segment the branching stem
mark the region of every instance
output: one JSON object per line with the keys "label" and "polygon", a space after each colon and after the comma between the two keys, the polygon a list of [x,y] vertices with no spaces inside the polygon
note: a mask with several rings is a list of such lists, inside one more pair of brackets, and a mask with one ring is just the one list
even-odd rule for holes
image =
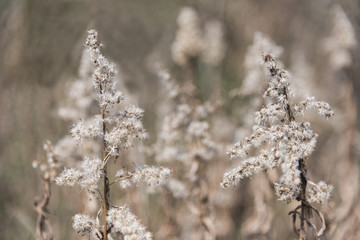
{"label": "branching stem", "polygon": [[[301,191],[300,195],[298,199],[301,203],[300,208],[300,223],[299,236],[299,240],[304,240],[306,235],[305,229],[305,225],[306,219],[305,212],[308,205],[306,201],[306,195],[307,177],[307,173],[304,159],[301,157],[298,161],[298,168],[300,172],[301,187]],[[288,119],[291,123],[291,121],[295,121],[294,115],[289,104],[287,104],[286,106],[286,110],[288,117]],[[287,101],[289,102],[289,98],[287,88],[284,86],[283,92]],[[295,216],[296,219],[296,210],[294,214]]]}

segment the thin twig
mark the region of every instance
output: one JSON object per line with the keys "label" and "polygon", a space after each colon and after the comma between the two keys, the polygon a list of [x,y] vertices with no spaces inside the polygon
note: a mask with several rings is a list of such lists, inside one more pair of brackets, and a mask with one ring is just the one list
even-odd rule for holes
{"label": "thin twig", "polygon": [[321,219],[322,225],[321,229],[317,232],[317,237],[318,237],[322,236],[324,232],[326,229],[326,224],[325,219],[321,212],[311,205],[307,203],[306,202],[307,207],[311,208],[319,217]]}
{"label": "thin twig", "polygon": [[50,186],[50,179],[46,179],[42,177],[42,178],[44,185],[44,189],[42,197],[43,198],[39,201],[35,201],[34,204],[34,209],[37,211],[38,215],[36,223],[36,232],[37,240],[53,240],[53,233],[51,225],[48,219],[47,214],[48,214],[47,207],[49,203],[51,195]]}

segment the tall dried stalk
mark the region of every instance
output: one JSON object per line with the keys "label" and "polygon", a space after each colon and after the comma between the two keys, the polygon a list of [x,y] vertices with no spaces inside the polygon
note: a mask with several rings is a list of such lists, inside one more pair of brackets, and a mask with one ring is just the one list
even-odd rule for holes
{"label": "tall dried stalk", "polygon": [[[71,134],[80,145],[89,139],[95,138],[102,140],[103,153],[102,159],[85,157],[80,165],[81,169],[72,168],[64,170],[56,179],[56,184],[70,186],[78,185],[87,191],[93,200],[99,200],[102,206],[98,213],[96,218],[82,214],[76,214],[73,220],[73,228],[79,233],[92,239],[99,239],[103,240],[112,239],[110,234],[121,234],[125,239],[136,239],[147,240],[152,239],[152,234],[146,231],[134,214],[130,210],[129,206],[125,205],[120,207],[112,204],[110,198],[110,185],[108,173],[108,164],[110,158],[118,159],[121,150],[131,148],[134,144],[135,139],[143,139],[147,138],[147,133],[142,124],[143,110],[133,106],[125,106],[123,110],[119,107],[124,97],[122,93],[116,89],[116,83],[114,79],[116,72],[114,64],[110,63],[101,53],[100,49],[101,45],[96,30],[90,30],[85,44],[90,54],[90,59],[94,66],[93,82],[94,86],[98,93],[97,100],[99,104],[100,114],[79,122],[72,127]],[[169,169],[158,167],[143,166],[139,167],[134,170],[123,168],[116,174],[116,178],[113,183],[119,182],[123,188],[130,186],[131,182],[138,183],[140,180],[146,182],[150,187],[154,187],[163,183],[171,173]],[[99,187],[101,179],[103,180],[103,190],[101,194]],[[101,226],[99,218],[101,213],[103,218],[103,226]]]}
{"label": "tall dried stalk", "polygon": [[[247,158],[241,162],[240,166],[226,173],[222,183],[222,187],[236,186],[242,178],[249,177],[256,173],[281,166],[283,174],[279,183],[275,183],[275,191],[280,200],[289,202],[296,199],[301,204],[289,213],[293,215],[294,228],[300,239],[304,240],[306,236],[306,226],[310,233],[315,232],[315,237],[321,236],[324,230],[325,223],[323,217],[319,211],[310,204],[316,202],[317,203],[326,204],[333,187],[328,185],[321,181],[317,185],[308,179],[306,167],[306,161],[314,150],[317,136],[310,127],[310,123],[295,121],[295,116],[299,116],[303,115],[305,110],[310,109],[316,109],[322,117],[328,118],[334,114],[328,103],[317,101],[310,97],[296,105],[292,98],[294,94],[292,90],[289,86],[288,78],[288,74],[276,61],[271,54],[267,53],[263,55],[263,60],[269,72],[269,85],[263,96],[266,104],[261,110],[256,113],[255,125],[253,128],[254,133],[243,141],[237,143],[228,153],[230,158],[243,157]],[[312,212],[316,213],[319,217],[322,223],[321,229],[318,230],[311,220]],[[258,156],[249,156],[253,147],[262,147]],[[299,229],[296,229],[295,223],[298,216],[301,223]]]}
{"label": "tall dried stalk", "polygon": [[[103,216],[104,226],[103,230],[104,236],[103,240],[107,240],[108,230],[108,226],[106,218],[107,218],[107,214],[109,209],[110,201],[110,189],[108,177],[107,172],[107,159],[108,155],[107,148],[107,144],[105,139],[106,131],[105,111],[106,105],[101,107],[102,124],[103,136],[103,159],[104,163],[103,172],[103,194],[104,198],[103,203]],[[100,87],[100,94],[103,94],[102,89],[102,87]]]}

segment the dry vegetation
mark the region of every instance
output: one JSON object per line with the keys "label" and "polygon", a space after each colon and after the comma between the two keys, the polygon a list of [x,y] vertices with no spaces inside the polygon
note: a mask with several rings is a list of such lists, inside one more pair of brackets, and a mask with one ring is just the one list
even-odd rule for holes
{"label": "dry vegetation", "polygon": [[278,1],[165,1],[58,1],[53,3],[43,0],[0,1],[0,112],[0,183],[1,239],[132,239],[201,239],[205,240],[252,239],[360,239],[360,142],[358,115],[360,102],[358,98],[360,70],[358,49],[360,6],[354,1],[322,1],[299,3],[284,0]]}

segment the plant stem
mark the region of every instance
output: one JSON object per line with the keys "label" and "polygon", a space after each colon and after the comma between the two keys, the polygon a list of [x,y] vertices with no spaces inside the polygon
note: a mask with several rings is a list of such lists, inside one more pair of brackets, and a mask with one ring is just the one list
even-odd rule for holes
{"label": "plant stem", "polygon": [[[107,230],[108,228],[106,219],[107,215],[107,212],[109,208],[109,181],[107,175],[107,163],[104,167],[103,173],[104,175],[104,207],[103,205],[104,211],[104,240],[107,240]],[[106,156],[106,152],[104,150],[104,156]]]}
{"label": "plant stem", "polygon": [[[306,184],[307,186],[306,169],[305,162],[303,158],[298,159],[299,163],[299,164],[298,168],[300,172],[301,188],[300,199],[298,199],[301,203],[300,221],[300,225],[299,240],[304,240],[306,235],[305,230],[305,226],[306,196]],[[295,118],[289,104],[286,104],[286,109],[288,117],[289,122],[294,121],[295,121]],[[286,86],[283,89],[286,99],[289,100],[289,99]]]}
{"label": "plant stem", "polygon": [[306,168],[305,164],[304,159],[300,159],[299,162],[299,166],[301,182],[301,190],[300,199],[301,203],[300,222],[300,231],[299,240],[304,240],[305,238],[305,213],[307,205],[306,204],[306,190],[307,180],[305,174],[304,176],[304,172],[306,175]]}
{"label": "plant stem", "polygon": [[51,194],[50,188],[51,182],[50,184],[50,179],[46,179],[42,177],[44,187],[42,199],[38,201],[35,201],[34,206],[34,207],[38,214],[36,225],[36,236],[38,240],[54,240],[53,235],[52,228],[47,216],[47,207],[49,203]]}
{"label": "plant stem", "polygon": [[[104,232],[103,230],[104,235],[103,240],[107,240],[108,227],[106,219],[107,218],[107,214],[109,207],[110,190],[108,177],[107,174],[107,156],[108,158],[106,139],[105,141],[106,127],[105,118],[106,106],[101,107],[102,124],[103,130],[103,160],[105,164],[104,163],[103,172],[104,182],[103,189],[103,193],[104,199],[103,208]],[[101,84],[100,86],[100,94],[104,93],[103,92],[103,88]]]}

